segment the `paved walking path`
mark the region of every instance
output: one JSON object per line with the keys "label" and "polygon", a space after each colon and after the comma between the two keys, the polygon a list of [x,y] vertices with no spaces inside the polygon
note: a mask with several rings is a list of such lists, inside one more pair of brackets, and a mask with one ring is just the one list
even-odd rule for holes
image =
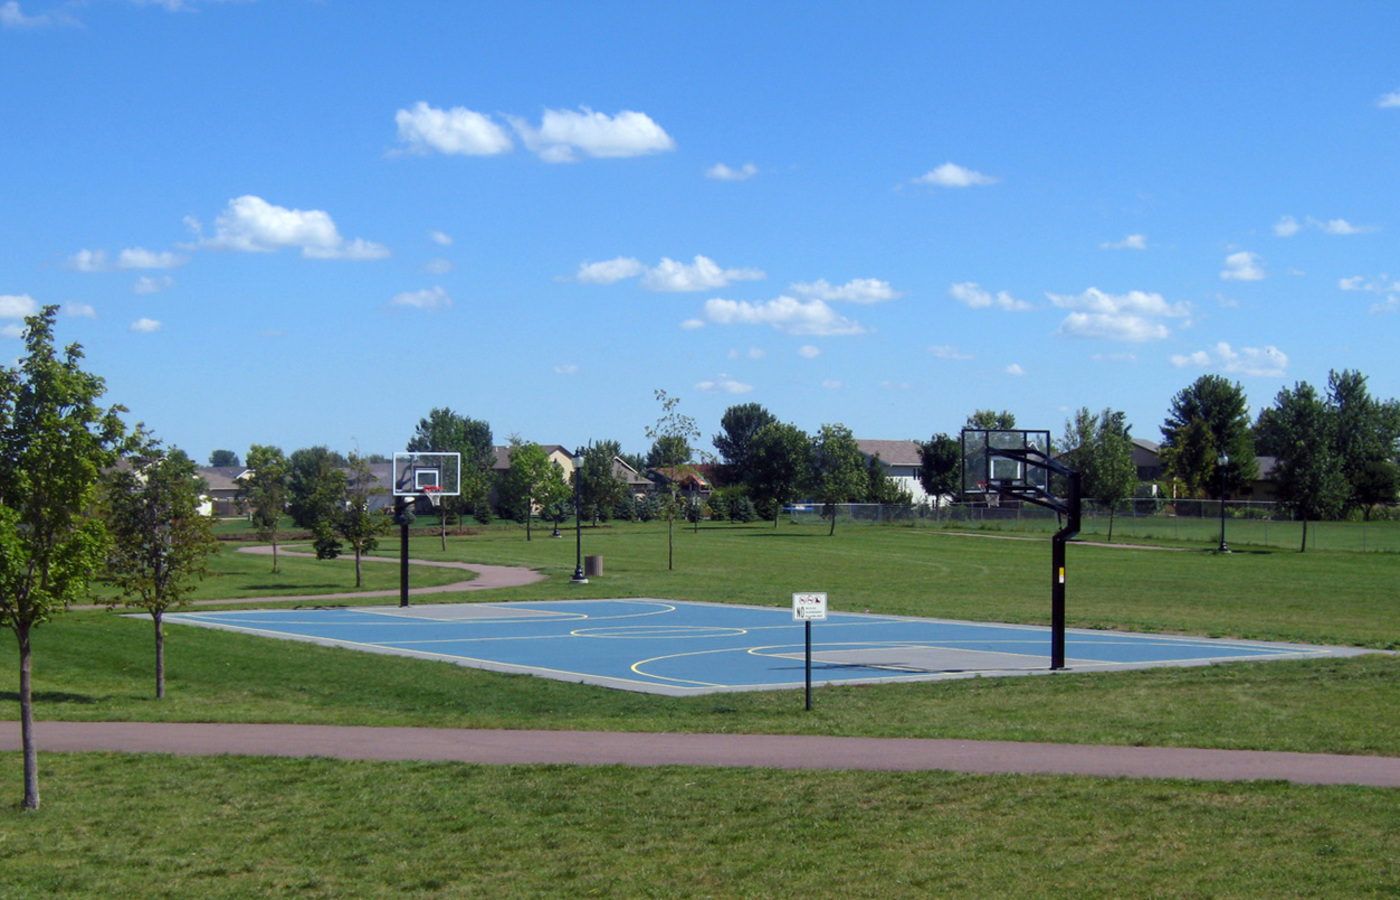
{"label": "paved walking path", "polygon": [[[892,739],[765,735],[526,731],[293,725],[116,722],[110,723],[40,722],[34,727],[40,752],[110,751],[208,755],[320,756],[345,759],[458,761],[485,764],[672,765],[890,771],[940,770],[991,774],[1021,773],[1241,781],[1267,779],[1309,784],[1346,784],[1400,788],[1400,758],[1281,752],[1079,745],[932,739]],[[19,722],[0,721],[0,746],[16,747],[20,744]]]}
{"label": "paved walking path", "polygon": [[[483,590],[532,584],[547,579],[546,575],[526,568],[410,558],[410,565],[455,569],[474,573],[477,577],[470,580],[441,585],[409,588],[410,596]],[[306,603],[378,597],[399,597],[401,591],[395,588],[387,590],[345,592],[313,595],[269,596],[194,601],[191,605],[199,606],[210,605],[292,601]],[[270,544],[238,548],[239,552],[272,556],[273,549]],[[364,556],[361,560],[366,563],[401,563],[398,557]],[[283,556],[314,558],[314,553],[291,551],[278,547],[277,554]]]}

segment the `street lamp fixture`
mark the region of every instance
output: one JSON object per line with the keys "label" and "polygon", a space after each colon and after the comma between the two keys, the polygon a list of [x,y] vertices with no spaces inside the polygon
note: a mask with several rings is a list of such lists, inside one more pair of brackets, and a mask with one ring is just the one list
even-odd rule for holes
{"label": "street lamp fixture", "polygon": [[1218,553],[1229,553],[1230,549],[1226,541],[1225,530],[1226,468],[1230,462],[1228,454],[1221,452],[1217,461],[1220,474],[1220,535]]}
{"label": "street lamp fixture", "polygon": [[570,583],[579,584],[587,584],[588,580],[583,570],[581,548],[581,491],[582,469],[584,461],[584,448],[580,447],[575,452],[572,458],[574,468],[576,535],[576,569]]}

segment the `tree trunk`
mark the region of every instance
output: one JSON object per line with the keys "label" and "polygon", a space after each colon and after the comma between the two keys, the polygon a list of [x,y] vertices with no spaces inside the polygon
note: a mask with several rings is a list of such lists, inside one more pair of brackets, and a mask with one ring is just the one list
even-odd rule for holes
{"label": "tree trunk", "polygon": [[165,695],[165,674],[163,636],[163,614],[159,609],[152,612],[155,630],[156,674],[156,696],[158,700],[163,699]]}
{"label": "tree trunk", "polygon": [[1108,531],[1107,542],[1112,543],[1113,527],[1114,523],[1115,509],[1111,507],[1110,512],[1109,527]]}
{"label": "tree trunk", "polygon": [[274,537],[272,544],[272,554],[273,560],[272,571],[275,575],[279,573],[278,550],[278,546]]}
{"label": "tree trunk", "polygon": [[355,551],[355,563],[356,585],[357,589],[362,587],[362,554],[360,548],[356,546]]}
{"label": "tree trunk", "polygon": [[21,809],[38,810],[40,803],[38,781],[37,754],[33,731],[34,727],[31,680],[31,660],[30,627],[28,623],[16,623],[15,629],[19,644],[20,662],[20,702],[22,737],[24,793]]}
{"label": "tree trunk", "polygon": [[830,523],[829,536],[834,536],[834,532],[836,521],[837,509],[835,504],[830,504]]}
{"label": "tree trunk", "polygon": [[672,514],[668,516],[668,570],[673,570],[674,552],[674,542],[673,538],[674,532],[674,523],[675,515],[673,506]]}
{"label": "tree trunk", "polygon": [[[440,528],[441,550],[445,551],[447,548],[446,542],[447,528],[447,514],[446,505],[440,506]],[[440,498],[444,500],[447,498]]]}
{"label": "tree trunk", "polygon": [[1300,549],[1300,553],[1306,551],[1307,543],[1307,518],[1305,514],[1302,518],[1302,539]]}

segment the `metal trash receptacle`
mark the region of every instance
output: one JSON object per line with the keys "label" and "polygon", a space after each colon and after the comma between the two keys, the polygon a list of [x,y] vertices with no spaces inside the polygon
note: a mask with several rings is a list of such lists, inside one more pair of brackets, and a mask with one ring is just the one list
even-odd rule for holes
{"label": "metal trash receptacle", "polygon": [[600,555],[590,555],[584,557],[584,562],[585,576],[589,577],[600,576],[603,574],[603,557]]}

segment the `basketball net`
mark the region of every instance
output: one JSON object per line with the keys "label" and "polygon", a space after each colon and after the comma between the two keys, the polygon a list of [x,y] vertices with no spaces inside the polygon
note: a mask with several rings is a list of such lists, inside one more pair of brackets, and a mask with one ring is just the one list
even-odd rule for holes
{"label": "basketball net", "polygon": [[441,503],[443,489],[440,487],[423,487],[423,496],[425,496],[433,507],[439,507]]}

